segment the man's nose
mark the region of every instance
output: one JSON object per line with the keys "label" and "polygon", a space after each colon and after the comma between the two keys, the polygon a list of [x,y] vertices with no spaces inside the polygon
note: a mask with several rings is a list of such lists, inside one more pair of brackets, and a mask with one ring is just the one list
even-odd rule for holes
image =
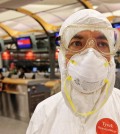
{"label": "man's nose", "polygon": [[96,40],[92,38],[90,39],[88,39],[86,43],[86,47],[89,48],[96,48]]}

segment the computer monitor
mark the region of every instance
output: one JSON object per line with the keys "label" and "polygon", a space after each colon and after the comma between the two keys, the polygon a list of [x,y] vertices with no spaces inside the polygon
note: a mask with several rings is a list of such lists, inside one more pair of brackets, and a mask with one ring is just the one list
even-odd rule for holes
{"label": "computer monitor", "polygon": [[32,42],[30,36],[25,36],[27,37],[21,37],[17,38],[17,48],[20,49],[31,49],[32,47]]}
{"label": "computer monitor", "polygon": [[36,73],[37,71],[37,67],[33,67],[32,70],[33,73]]}
{"label": "computer monitor", "polygon": [[36,40],[35,35],[31,34],[29,34],[31,35],[21,36],[17,38],[16,39],[16,43],[17,49],[22,50],[31,49],[35,49],[33,50],[37,49]]}
{"label": "computer monitor", "polygon": [[52,72],[51,71],[50,66],[48,69],[48,73]]}
{"label": "computer monitor", "polygon": [[54,34],[55,38],[55,42],[56,46],[60,46],[59,33],[60,32],[55,32]]}
{"label": "computer monitor", "polygon": [[2,72],[6,72],[7,70],[4,66],[2,69]]}
{"label": "computer monitor", "polygon": [[120,22],[116,22],[118,23],[112,23],[113,28],[115,28],[119,30],[120,30]]}

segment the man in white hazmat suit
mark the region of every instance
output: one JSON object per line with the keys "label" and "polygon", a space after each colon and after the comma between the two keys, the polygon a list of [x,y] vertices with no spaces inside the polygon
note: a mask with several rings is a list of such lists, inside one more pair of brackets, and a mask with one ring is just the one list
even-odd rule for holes
{"label": "man in white hazmat suit", "polygon": [[97,11],[90,9],[85,9],[77,12],[68,17],[63,24],[60,30],[61,43],[61,47],[59,55],[59,63],[61,74],[61,92],[45,100],[38,105],[31,119],[27,130],[27,134],[120,134],[120,91],[114,87],[115,79],[115,71],[114,54],[118,49],[120,42],[119,32],[117,30],[113,29],[109,21],[102,14]]}

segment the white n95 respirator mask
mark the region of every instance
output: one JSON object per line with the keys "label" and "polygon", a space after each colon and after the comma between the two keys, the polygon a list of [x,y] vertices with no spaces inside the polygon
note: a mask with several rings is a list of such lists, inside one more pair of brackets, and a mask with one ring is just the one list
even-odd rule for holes
{"label": "white n95 respirator mask", "polygon": [[73,87],[81,92],[86,93],[91,93],[100,89],[105,85],[105,84],[104,80],[108,78],[108,74],[110,69],[109,69],[110,67],[108,62],[106,58],[102,56],[99,52],[92,48],[89,48],[80,53],[78,53],[72,56],[69,61],[67,65],[67,75],[71,77],[71,83]]}

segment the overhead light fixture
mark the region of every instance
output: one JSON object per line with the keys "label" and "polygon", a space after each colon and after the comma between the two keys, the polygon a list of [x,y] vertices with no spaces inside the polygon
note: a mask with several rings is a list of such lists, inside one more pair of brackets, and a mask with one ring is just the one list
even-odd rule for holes
{"label": "overhead light fixture", "polygon": [[93,5],[93,9],[97,9],[99,7],[95,5],[94,7]]}

